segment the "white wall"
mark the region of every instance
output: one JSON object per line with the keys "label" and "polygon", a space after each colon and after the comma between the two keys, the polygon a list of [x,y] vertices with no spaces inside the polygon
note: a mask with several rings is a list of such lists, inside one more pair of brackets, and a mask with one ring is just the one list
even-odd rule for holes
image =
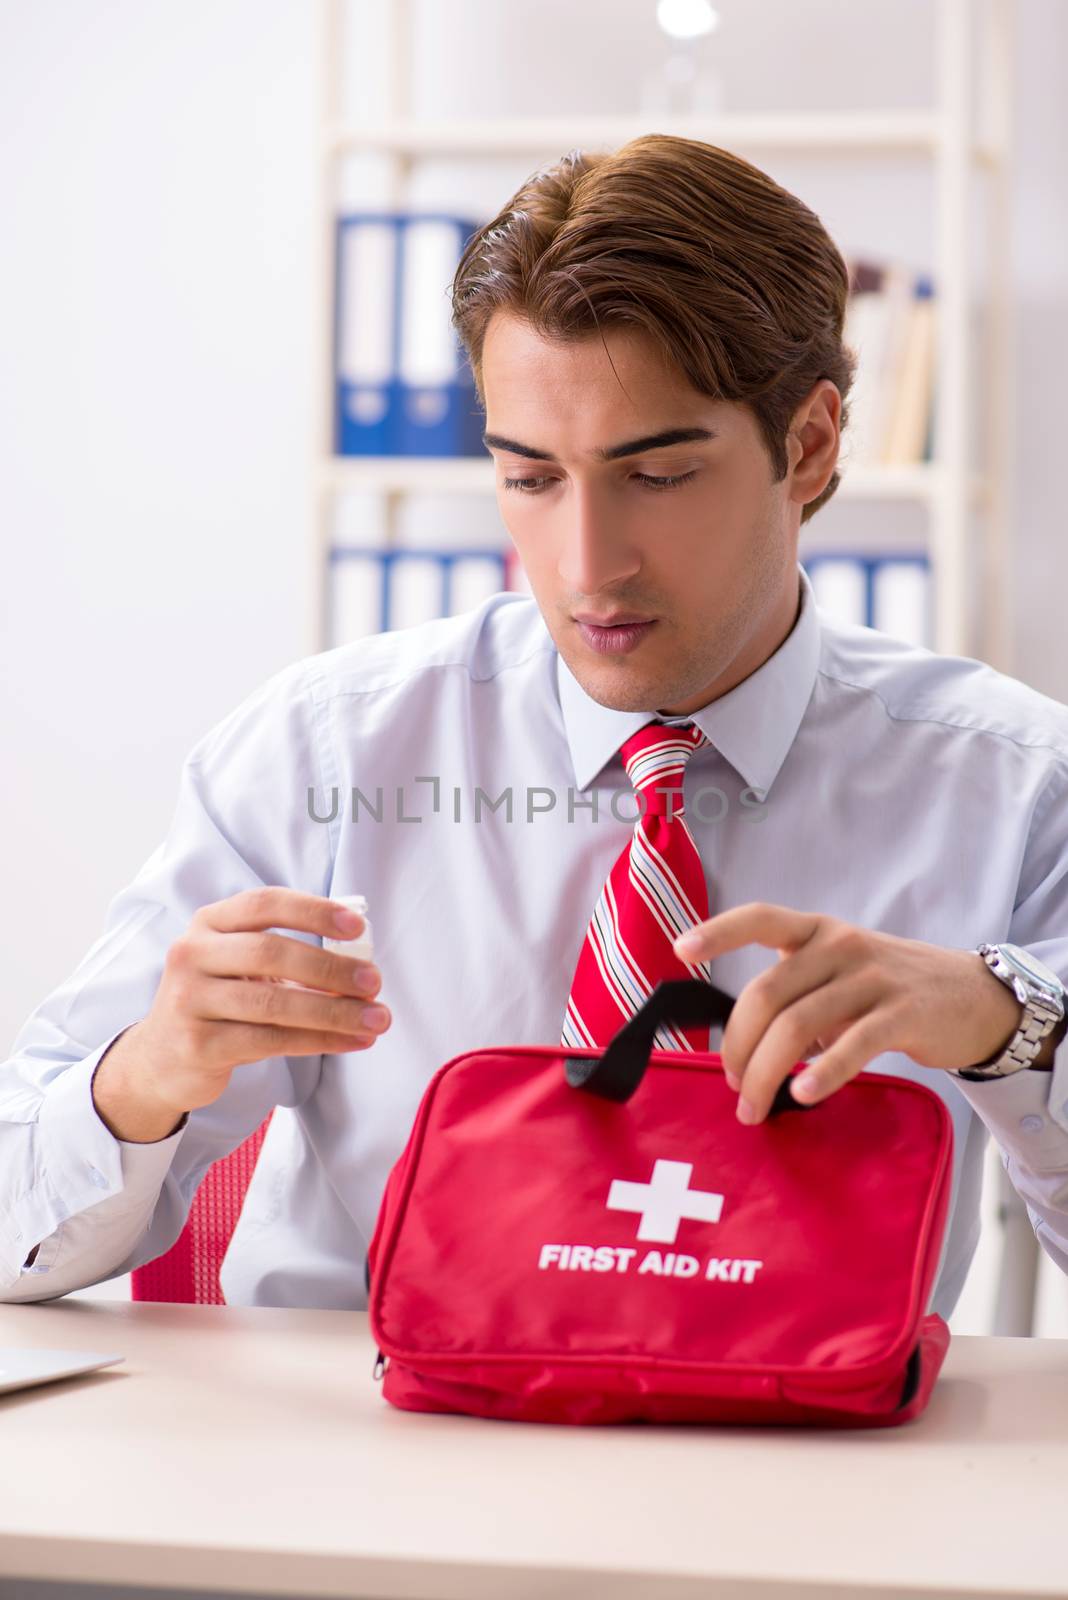
{"label": "white wall", "polygon": [[[315,20],[310,0],[112,0],[106,7],[77,0],[0,0],[0,193],[5,197],[0,265],[0,538],[7,568],[0,589],[0,702],[6,759],[0,794],[0,902],[4,907],[0,1049],[97,936],[107,903],[157,844],[170,819],[180,762],[193,741],[259,681],[307,649],[308,456],[312,435]],[[1021,567],[1018,674],[1050,694],[1068,695],[1068,633],[1062,620],[1068,565],[1060,532],[1059,460],[1068,348],[1068,189],[1063,183],[1068,9],[1057,0],[1020,0],[1015,241],[1018,324],[1017,532]],[[416,110],[430,114],[621,110],[631,104],[656,36],[652,0],[431,0],[417,6]],[[928,0],[724,0],[721,45],[731,104],[740,107],[922,106],[931,95]],[[914,165],[888,164],[876,183],[829,162],[771,167],[818,211],[842,246],[930,261],[931,186]],[[377,87],[368,44],[379,8],[360,6],[350,82],[365,114],[374,114]],[[469,191],[472,205],[499,205],[533,163],[495,163]],[[823,515],[828,535],[867,515],[882,529],[919,532],[914,513],[870,513],[835,504]],[[955,1331],[980,1331],[989,1301],[989,1228],[982,1271],[965,1291],[969,1317]],[[422,175],[414,199],[458,198],[440,166]],[[1050,1332],[1063,1309],[1061,1280],[1050,1288]]]}
{"label": "white wall", "polygon": [[106,903],[153,849],[170,819],[181,759],[197,737],[265,676],[302,652],[310,392],[310,251],[313,106],[308,7],[248,0],[159,4],[0,0],[0,192],[4,197],[0,267],[0,514],[6,568],[0,590],[0,709],[6,758],[0,801],[0,893],[5,907],[0,1032],[8,1040],[36,1002],[69,971],[98,932]]}

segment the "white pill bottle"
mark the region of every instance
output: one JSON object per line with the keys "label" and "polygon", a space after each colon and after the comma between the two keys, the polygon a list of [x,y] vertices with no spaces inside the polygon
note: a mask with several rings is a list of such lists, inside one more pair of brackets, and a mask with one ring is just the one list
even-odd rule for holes
{"label": "white pill bottle", "polygon": [[373,961],[373,934],[371,924],[367,916],[368,904],[366,897],[360,894],[351,895],[330,895],[332,902],[356,913],[365,919],[365,927],[357,937],[345,939],[323,937],[323,948],[364,961]]}

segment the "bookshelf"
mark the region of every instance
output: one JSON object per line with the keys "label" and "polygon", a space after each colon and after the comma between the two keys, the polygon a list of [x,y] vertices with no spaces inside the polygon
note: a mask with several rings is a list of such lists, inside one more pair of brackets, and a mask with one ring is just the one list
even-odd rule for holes
{"label": "bookshelf", "polygon": [[[934,179],[934,232],[930,270],[937,286],[938,312],[933,460],[906,467],[846,465],[836,499],[917,503],[923,507],[934,594],[934,647],[942,652],[978,655],[1009,672],[1012,601],[1006,506],[1010,447],[1009,186],[1012,38],[1011,0],[935,0],[936,103],[928,110],[820,113],[728,113],[718,116],[588,116],[419,122],[411,117],[411,0],[390,0],[384,17],[386,113],[371,124],[349,125],[340,114],[340,64],[343,0],[319,0],[321,83],[318,153],[319,239],[315,438],[313,442],[313,518],[310,651],[329,647],[334,501],[343,492],[362,489],[381,497],[383,548],[395,546],[399,508],[406,494],[494,494],[493,462],[476,458],[340,457],[333,454],[333,284],[337,162],[348,154],[374,152],[385,164],[386,206],[404,208],[414,164],[425,158],[529,157],[532,167],[575,146],[609,149],[648,130],[681,135],[720,145],[754,161],[776,155],[832,157],[857,164],[904,156],[930,164]],[[987,185],[983,249],[987,263],[986,304],[979,350],[972,325],[977,184]]]}

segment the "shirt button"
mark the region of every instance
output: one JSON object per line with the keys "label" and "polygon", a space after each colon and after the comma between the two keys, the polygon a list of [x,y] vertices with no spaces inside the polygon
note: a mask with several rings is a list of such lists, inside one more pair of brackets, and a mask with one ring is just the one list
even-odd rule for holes
{"label": "shirt button", "polygon": [[1025,1131],[1031,1133],[1036,1133],[1041,1131],[1044,1126],[1044,1119],[1040,1115],[1025,1115],[1020,1120],[1020,1127]]}
{"label": "shirt button", "polygon": [[107,1180],[101,1172],[93,1166],[89,1165],[89,1172],[90,1178],[93,1184],[98,1187],[107,1187]]}

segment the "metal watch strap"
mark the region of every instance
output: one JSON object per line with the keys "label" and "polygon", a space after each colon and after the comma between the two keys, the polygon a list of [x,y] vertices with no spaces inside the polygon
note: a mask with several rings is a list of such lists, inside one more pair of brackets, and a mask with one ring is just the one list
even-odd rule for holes
{"label": "metal watch strap", "polygon": [[[1066,1019],[1065,1013],[1034,993],[1023,1005],[1023,1012],[1020,1024],[1009,1045],[985,1062],[968,1069],[958,1069],[954,1075],[972,1081],[982,1081],[1014,1075],[1016,1071],[1030,1068],[1045,1039],[1060,1023],[1063,1029]],[[990,1066],[1002,1060],[1012,1063],[1007,1069],[996,1073],[975,1069]],[[993,963],[987,962],[993,972]]]}
{"label": "metal watch strap", "polygon": [[1051,1020],[1055,1023],[1061,1019],[1055,1010],[1036,1000],[1024,1005],[1024,1018],[1008,1049],[999,1052],[990,1059],[990,1064],[1005,1057],[1018,1065],[1011,1070],[995,1073],[970,1069],[962,1069],[957,1072],[958,1076],[975,1081],[985,1081],[994,1077],[1012,1076],[1015,1070],[1031,1068],[1032,1062],[1049,1030],[1045,1024]]}

